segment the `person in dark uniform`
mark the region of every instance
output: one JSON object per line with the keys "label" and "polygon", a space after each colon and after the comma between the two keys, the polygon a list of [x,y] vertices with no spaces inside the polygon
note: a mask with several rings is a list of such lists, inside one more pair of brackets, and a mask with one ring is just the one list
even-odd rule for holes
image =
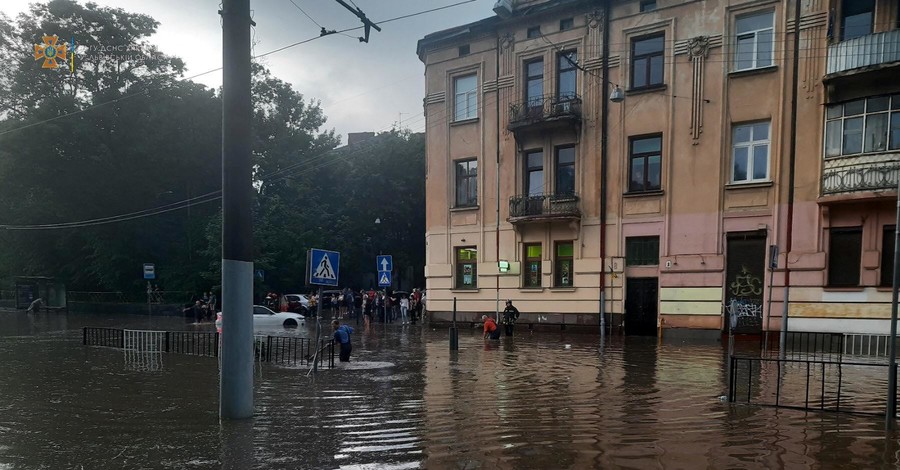
{"label": "person in dark uniform", "polygon": [[513,336],[514,327],[516,322],[519,317],[519,312],[517,308],[513,305],[511,300],[506,300],[506,306],[503,312],[502,323],[504,325],[505,335],[510,337]]}

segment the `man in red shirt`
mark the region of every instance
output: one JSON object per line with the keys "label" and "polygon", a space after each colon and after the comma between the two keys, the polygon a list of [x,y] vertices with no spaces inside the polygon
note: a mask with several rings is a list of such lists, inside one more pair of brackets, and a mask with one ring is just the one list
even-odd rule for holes
{"label": "man in red shirt", "polygon": [[484,339],[500,339],[500,331],[495,321],[490,317],[483,315],[482,317],[484,328]]}

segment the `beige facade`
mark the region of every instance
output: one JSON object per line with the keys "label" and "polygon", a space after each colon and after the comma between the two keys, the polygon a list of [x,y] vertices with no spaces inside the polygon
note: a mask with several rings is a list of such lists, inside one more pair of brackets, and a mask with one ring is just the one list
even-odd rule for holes
{"label": "beige facade", "polygon": [[[461,319],[493,311],[512,298],[527,323],[598,325],[602,291],[611,326],[636,334],[656,333],[657,328],[690,328],[717,331],[726,327],[726,311],[735,311],[739,331],[779,330],[785,281],[789,269],[791,330],[884,332],[889,311],[888,253],[900,165],[900,39],[897,2],[801,1],[798,87],[793,88],[794,2],[789,0],[612,1],[608,20],[599,2],[555,0],[498,2],[497,14],[481,21],[427,36],[418,45],[426,73],[427,160],[427,282],[429,309],[444,319],[456,300]],[[614,91],[625,99],[608,102],[608,114],[603,116],[603,101]],[[609,25],[609,57],[603,57],[603,29]],[[792,98],[797,102],[796,132],[792,132]],[[609,88],[602,85],[604,65],[608,66]],[[608,146],[603,154],[604,117]],[[599,205],[605,198],[605,221]],[[601,184],[605,158],[606,184]]]}

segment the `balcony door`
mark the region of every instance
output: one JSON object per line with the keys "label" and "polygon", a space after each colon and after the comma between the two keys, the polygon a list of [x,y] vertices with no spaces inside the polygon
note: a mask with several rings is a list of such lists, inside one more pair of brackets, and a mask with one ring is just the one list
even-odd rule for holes
{"label": "balcony door", "polygon": [[543,111],[543,96],[544,92],[543,87],[544,80],[543,73],[544,66],[542,58],[525,63],[526,72],[525,83],[525,104],[529,118],[541,118]]}
{"label": "balcony door", "polygon": [[859,37],[868,35],[873,33],[874,20],[875,0],[843,0],[841,6],[841,40],[845,41]]}
{"label": "balcony door", "polygon": [[543,151],[538,150],[526,153],[525,158],[525,172],[524,187],[525,193],[528,197],[525,200],[525,215],[538,215],[542,213],[544,188],[545,184],[544,176],[543,155]]}

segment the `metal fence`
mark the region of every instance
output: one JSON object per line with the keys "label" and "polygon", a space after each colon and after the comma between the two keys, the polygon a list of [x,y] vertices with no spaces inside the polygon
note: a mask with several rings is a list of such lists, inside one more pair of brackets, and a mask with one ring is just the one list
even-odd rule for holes
{"label": "metal fence", "polygon": [[[221,345],[220,334],[213,332],[129,330],[109,328],[83,327],[83,345],[106,347],[144,352],[160,352],[213,357],[219,357]],[[288,336],[254,335],[254,356],[257,361],[286,366],[311,365],[314,359],[330,368],[334,368],[335,356],[335,348],[333,339],[321,339],[316,348],[314,339]]]}
{"label": "metal fence", "polygon": [[794,359],[815,359],[840,361],[845,351],[845,335],[841,333],[799,332],[787,332],[785,339],[785,349],[784,354],[780,356],[780,335],[770,335],[766,346],[761,347],[763,357],[779,356],[783,358]]}
{"label": "metal fence", "polygon": [[[67,291],[67,300],[71,302],[98,303],[148,303],[148,295],[146,292],[140,293],[128,293],[120,291]],[[200,294],[190,291],[153,291],[149,293],[149,301],[154,304],[186,304]]]}

